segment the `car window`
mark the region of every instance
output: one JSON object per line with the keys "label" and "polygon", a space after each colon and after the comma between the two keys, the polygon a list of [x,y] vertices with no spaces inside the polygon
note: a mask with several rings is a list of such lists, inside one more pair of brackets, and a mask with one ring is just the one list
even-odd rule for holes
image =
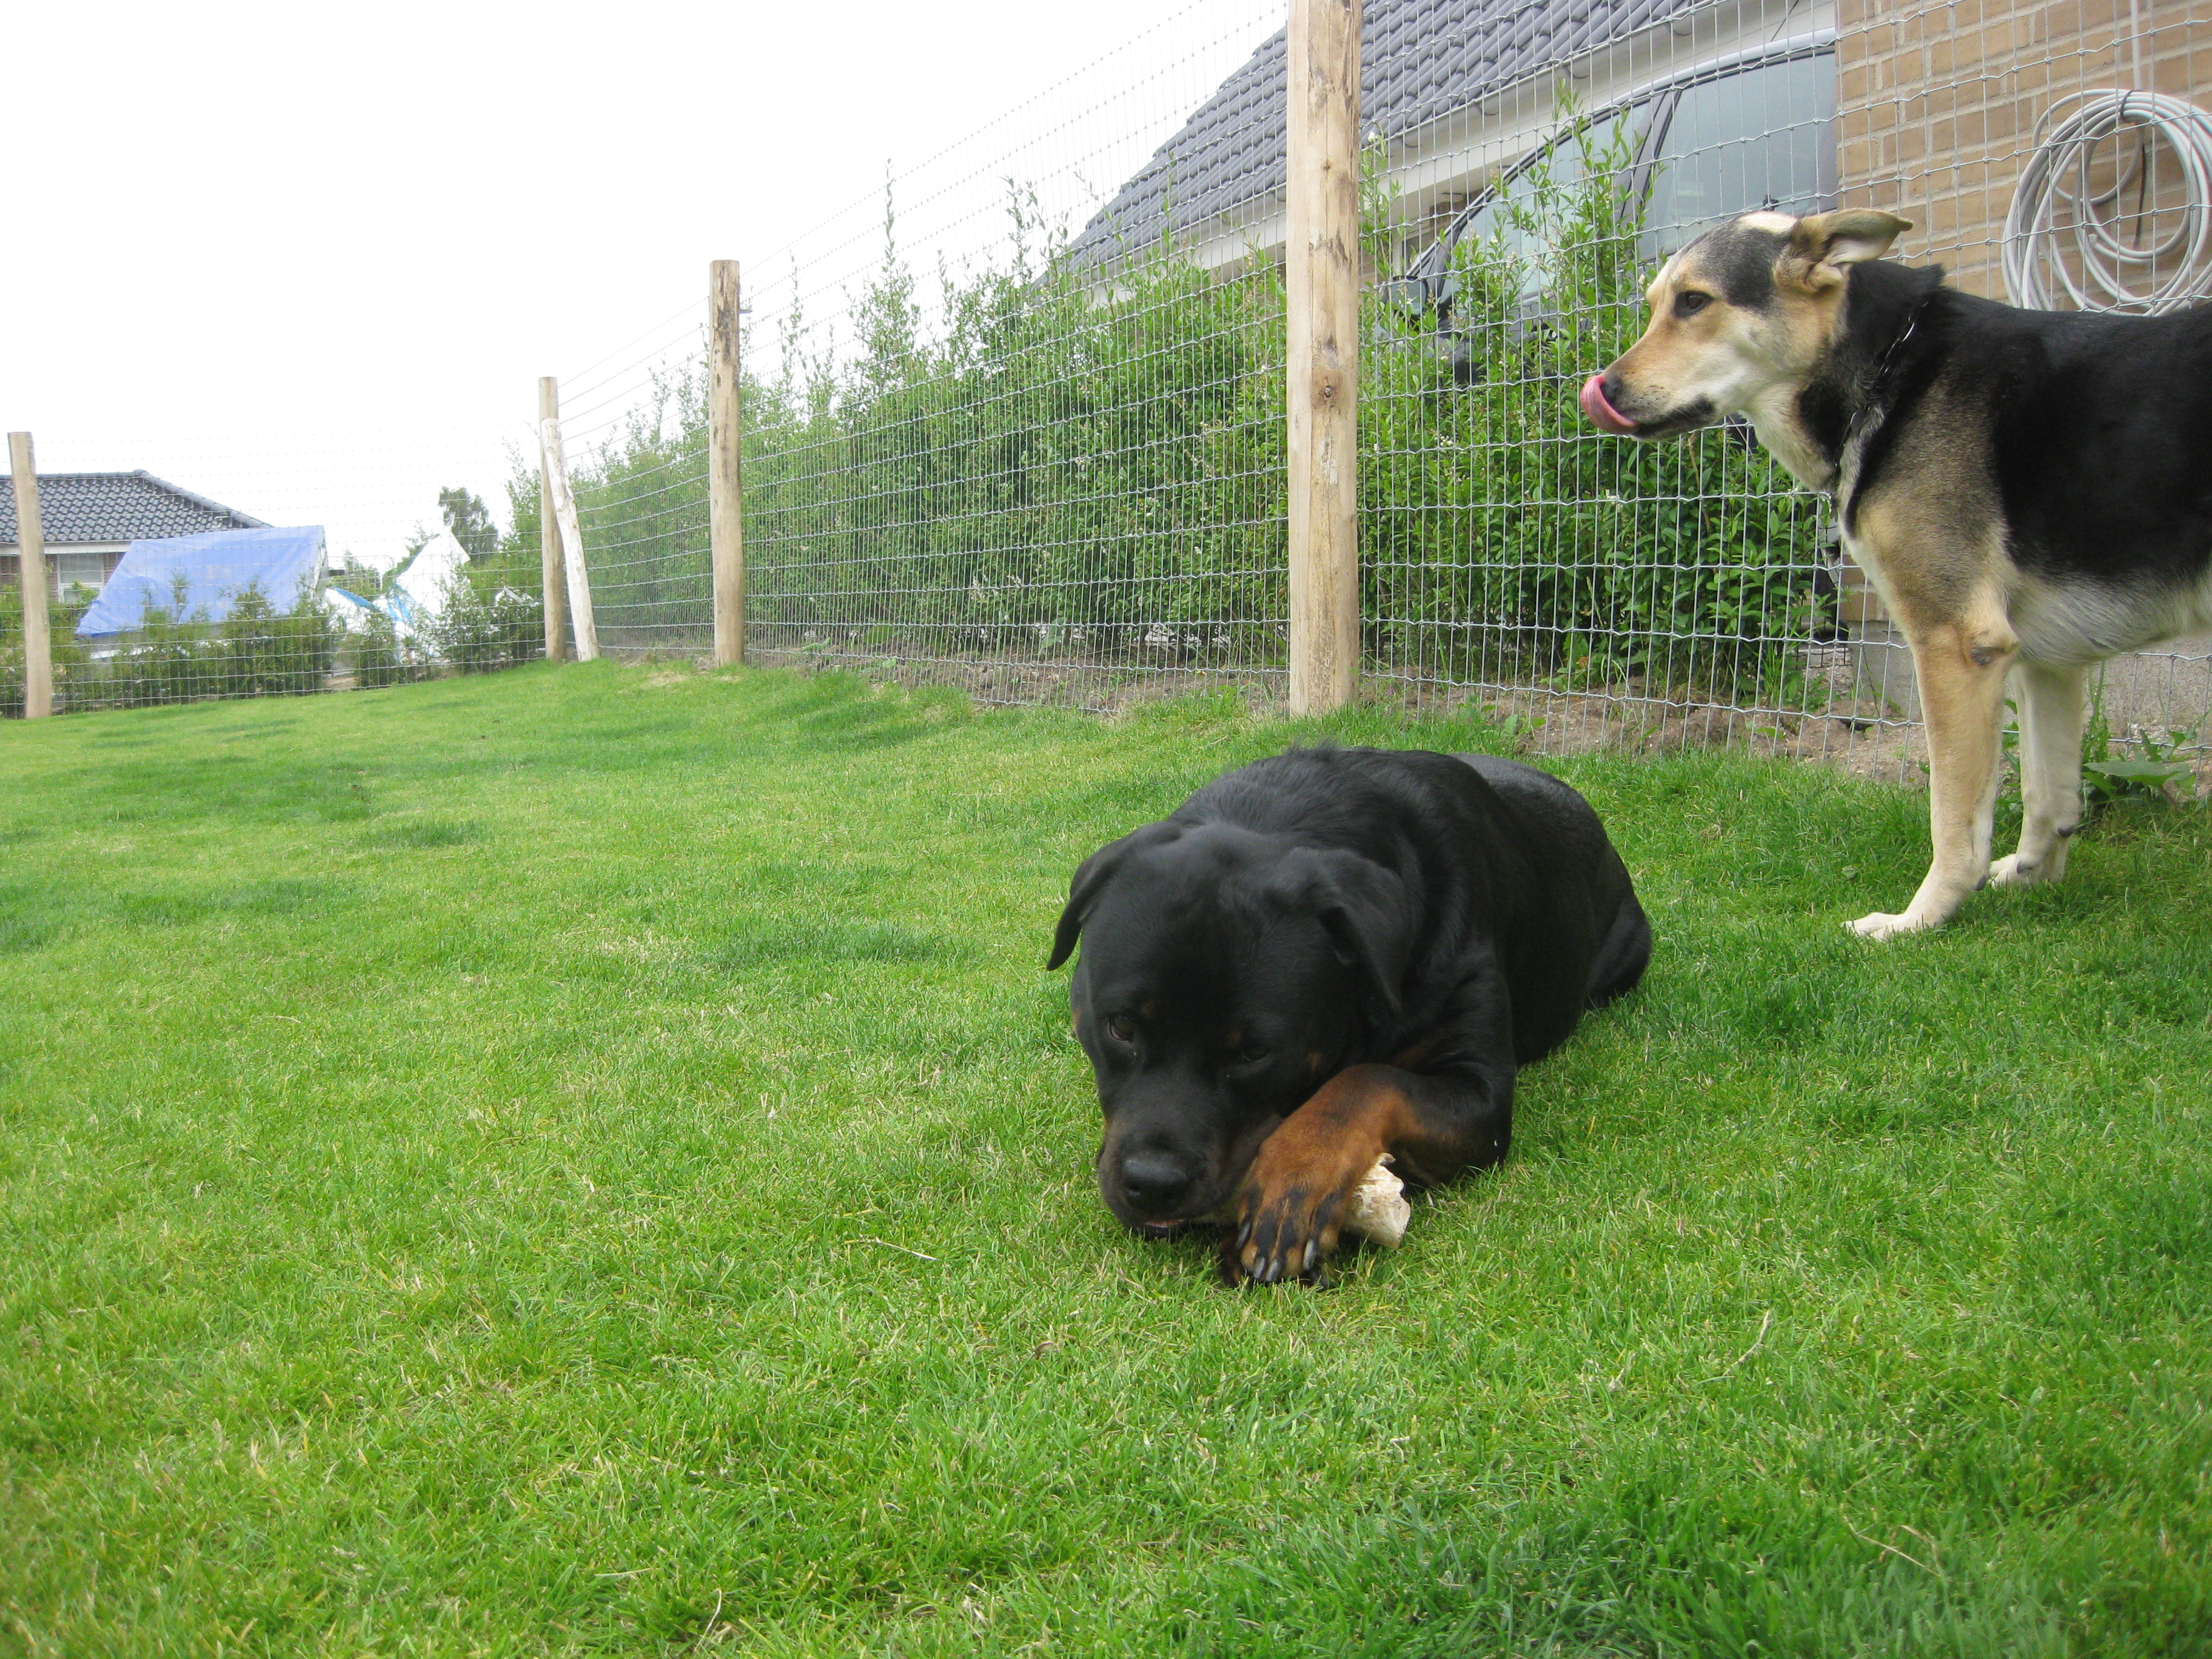
{"label": "car window", "polygon": [[1832,208],[1837,194],[1835,127],[1835,58],[1825,53],[1765,64],[1686,87],[1680,94],[1656,158],[1638,251],[1653,262],[1723,220],[1767,205],[1798,214]]}
{"label": "car window", "polygon": [[1468,220],[1455,240],[1464,246],[1495,246],[1522,265],[1525,298],[1540,289],[1546,274],[1539,236],[1521,222],[1547,175],[1553,185],[1568,190],[1583,178],[1583,155],[1601,155],[1613,142],[1624,120],[1639,124],[1648,116],[1648,105],[1600,116],[1587,127],[1560,139],[1547,150],[1521,162]]}

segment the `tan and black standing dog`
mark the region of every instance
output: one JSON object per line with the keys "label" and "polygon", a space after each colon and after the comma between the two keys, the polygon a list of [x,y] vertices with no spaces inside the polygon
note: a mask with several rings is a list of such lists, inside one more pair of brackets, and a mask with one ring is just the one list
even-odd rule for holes
{"label": "tan and black standing dog", "polygon": [[[1927,876],[1902,914],[1869,914],[1850,925],[1879,939],[1941,925],[1984,881],[2019,885],[2057,878],[2078,822],[2085,673],[2103,659],[2212,626],[2212,307],[2155,318],[2025,311],[1942,287],[1942,270],[1880,262],[1908,222],[1880,211],[1847,210],[1802,218],[1755,212],[1704,234],[1668,261],[1647,292],[1652,320],[1638,343],[1582,389],[1583,411],[1605,430],[1644,440],[1674,437],[1733,415],[1748,416],[1763,442],[1802,484],[1833,494],[1847,551],[1867,573],[1908,639],[1918,680],[1930,752],[1933,859]],[[2008,672],[2021,679],[2023,828],[2016,853],[1990,861]]]}

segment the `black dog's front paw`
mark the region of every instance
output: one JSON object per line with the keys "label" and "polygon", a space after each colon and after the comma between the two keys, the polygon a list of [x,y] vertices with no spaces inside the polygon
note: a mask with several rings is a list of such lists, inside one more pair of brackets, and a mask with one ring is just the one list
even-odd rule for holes
{"label": "black dog's front paw", "polygon": [[1257,1169],[1243,1192],[1237,1225],[1224,1238],[1221,1264],[1224,1283],[1234,1285],[1246,1281],[1268,1285],[1293,1279],[1326,1288],[1328,1267],[1338,1245],[1348,1184],[1296,1178],[1270,1183]]}

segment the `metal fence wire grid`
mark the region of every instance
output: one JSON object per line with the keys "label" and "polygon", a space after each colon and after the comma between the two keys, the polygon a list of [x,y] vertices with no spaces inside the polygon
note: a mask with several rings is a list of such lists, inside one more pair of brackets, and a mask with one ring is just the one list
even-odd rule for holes
{"label": "metal fence wire grid", "polygon": [[[1573,392],[1641,331],[1644,285],[1673,248],[1741,212],[1881,206],[1915,222],[1893,258],[1944,263],[1959,287],[2028,305],[2148,311],[2203,301],[2212,276],[2212,0],[1874,5],[1871,0],[1366,0],[1358,103],[1358,527],[1360,666],[1370,688],[1421,704],[1481,703],[1543,750],[1693,736],[1905,766],[1918,719],[1909,658],[1879,599],[1841,557],[1827,500],[1799,489],[1743,428],[1721,427],[1676,445],[1632,446],[1583,422]],[[1104,708],[1161,691],[1230,683],[1280,696],[1288,668],[1286,152],[1288,52],[1281,6],[1199,0],[1170,22],[886,182],[783,250],[747,260],[740,380],[744,637],[750,661],[850,667],[960,684],[986,702]],[[610,359],[561,380],[559,403],[598,640],[609,651],[708,654],[714,640],[708,361],[693,301]],[[442,638],[338,615],[316,592],[253,590],[221,617],[155,604],[125,635],[68,646],[69,707],[358,683],[525,659],[544,595],[535,563],[542,515],[534,437],[518,444],[499,583],[476,580]],[[2100,682],[2099,714],[2115,739],[2202,756],[2212,710],[2212,641],[2195,638],[2115,661]],[[58,586],[57,639],[79,626]]]}

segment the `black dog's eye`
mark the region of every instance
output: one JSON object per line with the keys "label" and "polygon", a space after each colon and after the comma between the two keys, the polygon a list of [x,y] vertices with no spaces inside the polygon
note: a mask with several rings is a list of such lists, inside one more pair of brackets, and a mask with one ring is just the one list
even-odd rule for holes
{"label": "black dog's eye", "polygon": [[1127,1016],[1116,1015],[1109,1018],[1104,1023],[1107,1033],[1113,1040],[1125,1044],[1133,1042],[1135,1033],[1133,1024]]}
{"label": "black dog's eye", "polygon": [[1712,295],[1702,292],[1689,290],[1679,294],[1674,307],[1679,315],[1692,315],[1703,309],[1711,302]]}
{"label": "black dog's eye", "polygon": [[1231,1063],[1236,1066],[1247,1067],[1257,1065],[1269,1058],[1271,1051],[1263,1045],[1248,1042],[1239,1047],[1231,1056]]}

